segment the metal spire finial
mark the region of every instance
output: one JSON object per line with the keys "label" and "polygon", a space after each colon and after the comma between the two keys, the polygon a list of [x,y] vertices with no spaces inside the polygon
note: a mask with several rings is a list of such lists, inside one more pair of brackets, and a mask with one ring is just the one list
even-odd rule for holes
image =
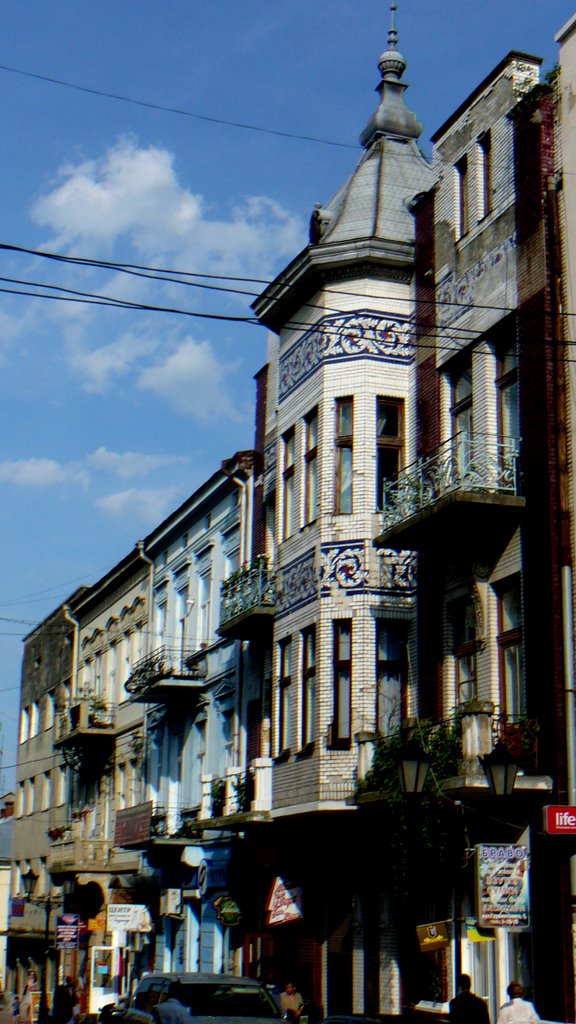
{"label": "metal spire finial", "polygon": [[393,1],[390,5],[391,19],[391,26],[388,33],[388,44],[391,49],[395,49],[398,42],[398,34],[395,21],[395,16],[397,9],[397,4]]}

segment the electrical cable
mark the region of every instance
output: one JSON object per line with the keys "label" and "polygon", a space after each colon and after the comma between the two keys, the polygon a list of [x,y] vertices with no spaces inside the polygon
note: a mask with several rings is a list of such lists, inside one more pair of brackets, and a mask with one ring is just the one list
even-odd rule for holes
{"label": "electrical cable", "polygon": [[0,71],[45,82],[88,94],[142,107],[152,110],[174,114],[215,124],[294,140],[311,142],[334,147],[358,150],[359,145],[344,142],[268,128],[244,122],[235,121],[202,114],[181,108],[171,107],[118,94],[68,81],[51,76],[32,72],[2,64]]}

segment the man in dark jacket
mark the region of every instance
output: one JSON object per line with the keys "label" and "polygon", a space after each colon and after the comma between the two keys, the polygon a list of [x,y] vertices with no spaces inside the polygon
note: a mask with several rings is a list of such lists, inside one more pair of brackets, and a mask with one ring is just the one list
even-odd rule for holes
{"label": "man in dark jacket", "polygon": [[179,981],[175,980],[170,983],[168,992],[168,996],[166,1000],[157,1004],[152,1010],[152,1015],[156,1024],[191,1024],[191,1017],[189,1009],[182,1004],[181,999],[181,986]]}
{"label": "man in dark jacket", "polygon": [[485,1001],[471,992],[471,977],[465,974],[459,976],[457,994],[449,1003],[449,1018],[452,1024],[490,1024],[489,1012]]}

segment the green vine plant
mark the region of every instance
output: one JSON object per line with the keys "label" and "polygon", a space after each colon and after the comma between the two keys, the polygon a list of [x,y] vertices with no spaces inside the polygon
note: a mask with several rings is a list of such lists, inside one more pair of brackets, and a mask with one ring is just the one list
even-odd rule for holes
{"label": "green vine plant", "polygon": [[[439,883],[445,878],[448,883],[454,869],[460,866],[462,855],[462,844],[459,840],[461,821],[457,807],[441,792],[441,781],[457,774],[462,751],[460,718],[456,717],[446,722],[421,721],[408,729],[404,727],[389,736],[378,735],[371,768],[356,787],[356,798],[360,804],[373,805],[378,815],[378,825],[386,839],[382,852],[396,896],[404,901],[421,875],[421,864],[426,863],[428,869],[436,872]],[[409,736],[419,744],[430,765],[424,791],[417,795],[402,793],[397,764]]]}

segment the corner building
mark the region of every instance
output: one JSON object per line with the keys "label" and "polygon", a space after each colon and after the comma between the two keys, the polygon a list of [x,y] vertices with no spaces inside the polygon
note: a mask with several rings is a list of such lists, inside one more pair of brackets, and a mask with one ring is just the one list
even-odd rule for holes
{"label": "corner building", "polygon": [[[414,303],[414,220],[409,208],[413,196],[432,187],[432,170],[416,143],[422,128],[405,103],[404,62],[391,29],[388,49],[380,58],[379,106],[361,136],[364,152],[351,178],[310,220],[310,243],[253,304],[260,321],[279,336],[270,341],[268,364],[258,376],[256,446],[264,450],[264,470],[254,494],[253,551],[265,555],[276,586],[275,610],[248,599],[244,613],[221,625],[220,632],[249,641],[262,666],[261,755],[273,757],[272,805],[268,824],[246,825],[245,858],[253,864],[245,969],[262,974],[262,962],[273,965],[277,983],[293,976],[301,990],[325,1011],[399,1013],[402,999],[395,932],[386,884],[372,863],[383,838],[360,834],[353,799],[356,781],[368,767],[375,733],[392,731],[406,718],[417,714],[415,627],[416,560],[410,550],[376,550],[372,541],[383,527],[383,482],[410,459],[415,427],[413,323]],[[302,919],[284,927],[266,928],[266,908],[270,887],[278,877],[302,892]]]}

